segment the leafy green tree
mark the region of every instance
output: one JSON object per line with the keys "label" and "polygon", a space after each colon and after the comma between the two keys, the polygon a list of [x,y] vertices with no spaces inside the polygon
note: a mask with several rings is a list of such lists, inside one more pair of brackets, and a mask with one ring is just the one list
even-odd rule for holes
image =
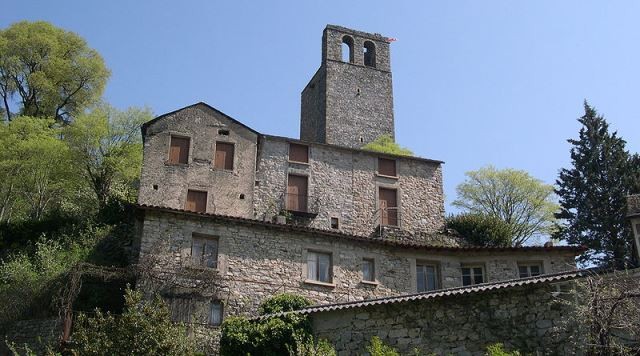
{"label": "leafy green tree", "polygon": [[67,145],[59,139],[60,130],[52,126],[53,120],[45,120],[28,117],[17,117],[8,124],[0,124],[0,184],[0,222],[9,220],[13,217],[22,217],[37,220],[41,219],[48,209],[57,208],[75,191],[78,183]]}
{"label": "leafy green tree", "polygon": [[3,111],[8,121],[12,119],[11,105],[15,96],[19,104],[18,113],[22,115],[37,117],[54,118],[59,121],[66,121],[97,101],[101,96],[110,73],[99,53],[88,47],[86,42],[76,34],[56,27],[47,22],[41,21],[34,22],[22,21],[0,31],[0,95],[3,100]]}
{"label": "leafy green tree", "polygon": [[193,342],[187,335],[184,325],[172,323],[169,309],[159,296],[151,300],[143,300],[142,293],[127,289],[125,295],[125,312],[119,316],[97,310],[94,316],[89,316],[82,314],[78,317],[72,337],[72,351],[81,355],[194,355]]}
{"label": "leafy green tree", "polygon": [[524,243],[534,236],[551,233],[554,225],[554,214],[559,206],[554,202],[553,186],[545,184],[524,171],[511,169],[498,170],[492,166],[488,166],[475,171],[466,172],[467,179],[457,187],[458,198],[452,204],[474,214],[484,214],[500,218],[510,226],[511,232],[511,245],[519,245]]}
{"label": "leafy green tree", "polygon": [[585,102],[584,106],[585,114],[577,120],[582,124],[578,139],[568,139],[571,146],[571,167],[562,169],[556,182],[557,187],[556,192],[560,198],[561,211],[556,216],[563,221],[556,236],[572,244],[585,245],[589,250],[579,258],[581,262],[621,268],[633,264],[633,238],[625,220],[627,194],[639,192],[638,156],[631,156],[625,147],[627,143],[615,133],[610,133],[607,121]]}
{"label": "leafy green tree", "polygon": [[382,135],[375,140],[363,146],[362,149],[365,150],[398,155],[412,156],[413,152],[406,148],[401,147],[401,146],[394,142],[393,138],[389,135]]}
{"label": "leafy green tree", "polygon": [[122,199],[130,201],[134,200],[137,188],[136,184],[139,178],[142,161],[142,140],[140,132],[140,127],[143,123],[152,119],[153,115],[149,109],[129,108],[124,111],[119,111],[107,105],[102,105],[89,113],[80,115],[69,125],[65,127],[65,137],[73,154],[76,164],[80,166],[86,179],[92,188],[101,209],[106,205],[110,197],[117,196]]}
{"label": "leafy green tree", "polygon": [[511,245],[512,241],[511,229],[509,225],[498,217],[490,215],[465,213],[448,217],[446,220],[447,227],[456,231],[468,242],[473,245],[482,246],[502,247]]}

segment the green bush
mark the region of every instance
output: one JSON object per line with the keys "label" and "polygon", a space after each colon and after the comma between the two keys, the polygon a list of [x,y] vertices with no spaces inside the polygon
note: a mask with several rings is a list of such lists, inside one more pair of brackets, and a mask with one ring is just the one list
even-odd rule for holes
{"label": "green bush", "polygon": [[176,324],[171,321],[169,309],[159,296],[151,300],[143,300],[141,293],[127,288],[125,295],[126,307],[125,312],[118,316],[97,310],[93,316],[88,316],[82,312],[77,318],[70,348],[73,353],[83,355],[194,355],[193,342],[187,336],[186,328],[181,324]]}
{"label": "green bush", "polygon": [[[299,346],[304,350],[304,346],[298,345],[298,340],[307,340],[311,333],[311,325],[306,315],[296,314],[288,314],[278,317],[272,317],[261,320],[249,320],[243,317],[237,317],[227,318],[222,324],[222,335],[220,343],[220,351],[222,355],[283,355],[298,349]],[[281,312],[291,311],[303,308],[312,304],[306,298],[284,293],[272,297],[264,301],[258,309],[260,315],[264,315]]]}
{"label": "green bush", "polygon": [[504,345],[501,343],[497,343],[486,346],[486,350],[485,355],[490,356],[519,356],[522,354],[518,351],[513,351],[511,352],[504,350]]}
{"label": "green bush", "polygon": [[385,153],[396,155],[410,156],[414,155],[412,151],[406,148],[401,147],[401,146],[394,142],[393,138],[389,135],[382,135],[373,141],[367,144],[362,147],[363,150]]}
{"label": "green bush", "polygon": [[482,246],[502,247],[511,245],[511,231],[509,225],[499,218],[487,215],[466,213],[448,217],[446,220],[447,227],[456,231],[469,243],[473,245]]}
{"label": "green bush", "polygon": [[365,348],[371,356],[399,356],[400,354],[393,348],[383,343],[379,337],[373,336],[371,340],[369,345]]}

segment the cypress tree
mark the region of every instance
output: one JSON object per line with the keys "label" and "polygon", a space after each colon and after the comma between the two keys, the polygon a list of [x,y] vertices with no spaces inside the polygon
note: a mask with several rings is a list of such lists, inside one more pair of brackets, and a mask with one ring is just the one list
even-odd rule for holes
{"label": "cypress tree", "polygon": [[557,231],[556,237],[573,244],[586,246],[589,250],[579,258],[579,262],[586,264],[619,268],[624,268],[635,264],[633,253],[633,238],[625,218],[626,212],[626,196],[638,188],[637,176],[638,171],[634,164],[638,162],[637,156],[631,156],[625,148],[626,142],[614,132],[610,134],[607,121],[584,101],[585,114],[577,120],[583,125],[580,130],[578,139],[569,139],[568,142],[573,146],[570,151],[572,167],[568,169],[562,169],[556,182],[557,188],[555,192],[560,198],[561,211],[555,216],[564,221]]}

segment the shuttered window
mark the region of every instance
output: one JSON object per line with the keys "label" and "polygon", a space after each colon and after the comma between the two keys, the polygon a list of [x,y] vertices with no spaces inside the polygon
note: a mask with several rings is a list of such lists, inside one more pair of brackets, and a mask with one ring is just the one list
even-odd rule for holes
{"label": "shuttered window", "polygon": [[289,160],[292,161],[297,162],[308,163],[308,146],[296,144],[291,143],[289,147]]}
{"label": "shuttered window", "polygon": [[222,305],[220,301],[211,301],[210,303],[209,316],[209,324],[213,326],[217,326],[221,325],[223,317],[223,312]]}
{"label": "shuttered window", "polygon": [[175,322],[179,322],[190,323],[192,319],[192,316],[195,310],[192,300],[188,298],[184,297],[172,297],[169,302],[169,306],[171,314],[171,319]]}
{"label": "shuttered window", "polygon": [[394,177],[397,176],[396,167],[396,161],[391,159],[379,158],[378,159],[378,173],[381,175],[390,176]]}
{"label": "shuttered window", "polygon": [[194,234],[192,237],[191,258],[193,266],[197,266],[211,268],[218,268],[218,242],[217,238],[208,236]]}
{"label": "shuttered window", "polygon": [[190,139],[185,137],[171,136],[170,141],[170,146],[168,163],[175,164],[187,164],[188,162]]}
{"label": "shuttered window", "polygon": [[188,190],[186,203],[185,204],[185,210],[189,211],[202,212],[206,212],[207,198],[207,192],[191,190]]}
{"label": "shuttered window", "polygon": [[233,170],[234,152],[234,145],[230,143],[220,142],[216,142],[215,154],[214,163],[214,168],[218,169],[229,170]]}

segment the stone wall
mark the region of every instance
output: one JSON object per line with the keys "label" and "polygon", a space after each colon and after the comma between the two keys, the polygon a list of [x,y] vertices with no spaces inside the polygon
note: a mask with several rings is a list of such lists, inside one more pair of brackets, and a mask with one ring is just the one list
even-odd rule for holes
{"label": "stone wall", "polygon": [[0,355],[9,355],[10,352],[6,346],[5,341],[13,343],[19,350],[24,350],[25,343],[32,351],[42,355],[48,346],[56,346],[62,334],[62,322],[55,317],[54,319],[43,319],[25,320],[17,321],[11,325],[5,328],[5,332],[0,342]]}
{"label": "stone wall", "polygon": [[638,195],[631,195],[627,197],[627,215],[631,216],[634,215],[640,215],[640,194],[636,194]]}
{"label": "stone wall", "polygon": [[504,343],[507,348],[533,354],[575,354],[577,350],[572,349],[568,341],[579,334],[567,320],[572,316],[568,307],[552,296],[556,289],[554,285],[542,284],[437,298],[376,305],[331,311],[325,311],[311,314],[314,332],[318,337],[326,339],[334,345],[339,355],[361,354],[373,336],[377,336],[403,354],[412,353],[416,347],[423,356],[432,353],[438,355],[484,355],[486,346],[497,342]]}
{"label": "stone wall", "polygon": [[[524,249],[520,252],[449,250],[445,251],[394,246],[381,242],[362,240],[355,241],[339,235],[297,231],[284,226],[247,221],[231,221],[227,218],[210,217],[154,210],[145,211],[141,244],[141,266],[147,270],[138,283],[147,292],[160,292],[166,295],[195,295],[204,303],[213,300],[223,301],[225,315],[254,315],[261,301],[274,294],[288,292],[308,297],[316,304],[336,303],[411,293],[416,293],[416,262],[429,262],[437,266],[439,283],[443,289],[462,285],[460,267],[464,264],[482,265],[485,269],[488,281],[518,278],[518,261],[539,261],[546,273],[574,269],[573,251],[544,251],[534,252]],[[210,236],[218,240],[218,268],[194,267],[190,262],[192,235],[195,233]],[[306,280],[306,263],[308,251],[331,253],[332,262],[332,282],[324,283]],[[362,258],[374,259],[375,283],[362,281]]]}
{"label": "stone wall", "polygon": [[[205,104],[197,104],[166,115],[148,124],[144,131],[144,155],[139,194],[139,203],[180,209],[184,208],[188,189],[207,191],[207,212],[246,217],[253,217],[253,192],[255,177],[255,167],[257,144],[257,134]],[[171,134],[190,138],[190,148],[188,164],[167,164]],[[213,166],[215,145],[217,141],[234,143],[234,162],[232,171],[217,169]]]}
{"label": "stone wall", "polygon": [[409,157],[388,157],[396,160],[398,178],[377,175],[377,160],[382,154],[318,144],[309,144],[309,164],[302,164],[288,161],[289,142],[298,141],[269,136],[265,136],[261,143],[257,175],[259,184],[256,188],[254,202],[255,218],[271,221],[283,206],[288,173],[308,176],[309,186],[308,194],[318,206],[319,215],[297,222],[314,228],[329,229],[331,216],[339,219],[339,231],[364,236],[375,235],[374,231],[379,224],[376,214],[378,207],[378,187],[398,189],[400,229],[411,236],[413,240],[428,241],[431,237],[427,235],[441,231],[444,227],[444,201],[442,189],[442,174],[440,162]]}
{"label": "stone wall", "polygon": [[326,112],[326,71],[324,66],[321,66],[301,93],[300,140],[312,142],[326,142],[325,122]]}

